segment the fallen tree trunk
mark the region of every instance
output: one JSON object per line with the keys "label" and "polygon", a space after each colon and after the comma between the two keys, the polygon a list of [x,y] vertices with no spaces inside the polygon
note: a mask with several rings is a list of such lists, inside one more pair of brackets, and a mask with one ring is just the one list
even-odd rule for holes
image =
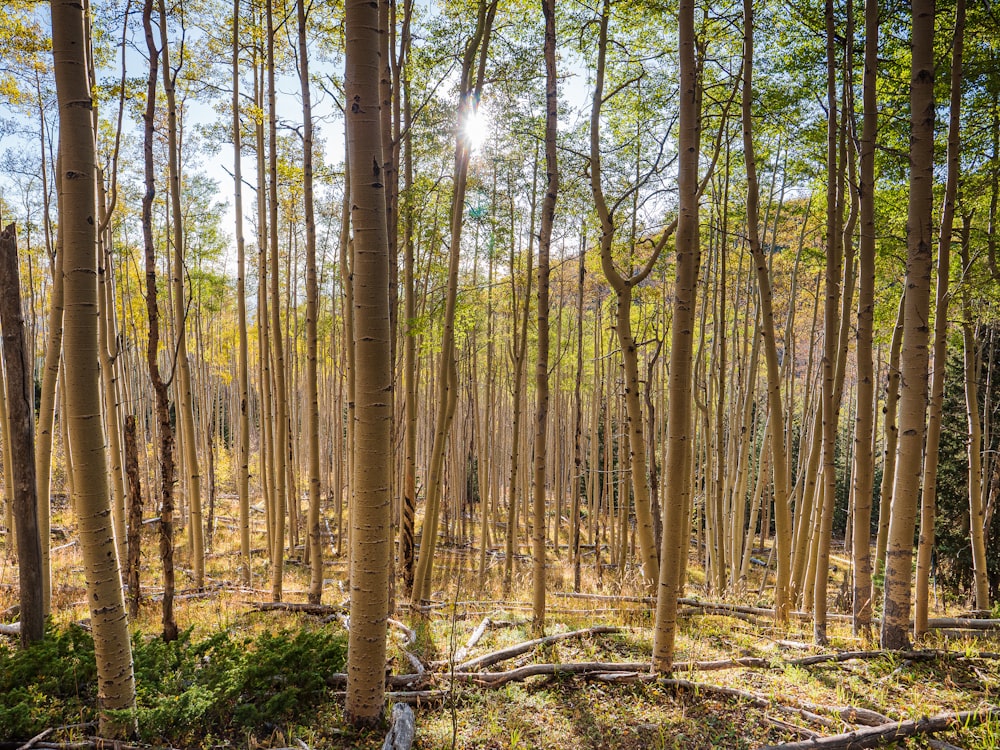
{"label": "fallen tree trunk", "polygon": [[252,609],[258,611],[278,611],[297,612],[315,615],[327,615],[341,613],[346,611],[344,607],[336,606],[304,603],[282,602],[254,602],[248,604]]}
{"label": "fallen tree trunk", "polygon": [[950,713],[913,720],[894,722],[835,735],[763,747],[759,750],[851,750],[876,746],[883,743],[899,741],[903,738],[971,727],[990,721],[1000,720],[1000,707],[991,707],[970,711]]}
{"label": "fallen tree trunk", "polygon": [[595,627],[553,635],[524,642],[476,658],[455,666],[454,672],[469,672],[480,667],[489,666],[515,657],[530,651],[539,646],[551,644],[565,639],[582,637],[590,635],[609,634],[620,632],[619,628],[610,626],[597,626]]}

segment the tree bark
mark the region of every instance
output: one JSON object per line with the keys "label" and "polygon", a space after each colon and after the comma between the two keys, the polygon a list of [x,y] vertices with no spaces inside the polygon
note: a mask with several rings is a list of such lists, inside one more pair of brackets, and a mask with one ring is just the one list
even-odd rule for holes
{"label": "tree bark", "polygon": [[791,533],[791,517],[788,501],[788,462],[784,430],[784,408],[781,390],[781,376],[777,350],[772,302],[771,282],[767,260],[761,245],[759,233],[758,186],[752,130],[753,5],[751,0],[744,0],[744,43],[742,105],[744,154],[747,174],[747,225],[749,244],[755,266],[760,303],[761,334],[766,363],[768,399],[771,424],[775,426],[770,432],[774,497],[776,578],[775,587],[775,611],[778,624],[787,624],[790,607]]}
{"label": "tree bark", "polygon": [[233,0],[233,52],[232,71],[233,93],[232,102],[234,158],[233,172],[234,182],[234,211],[237,252],[237,311],[239,335],[239,345],[237,367],[237,384],[239,392],[237,471],[237,490],[239,503],[240,554],[239,573],[242,584],[248,587],[251,582],[249,500],[249,454],[250,448],[249,403],[248,342],[246,292],[246,257],[243,224],[240,88],[239,64],[240,0]]}
{"label": "tree bark", "polygon": [[698,141],[697,77],[695,55],[694,0],[681,0],[678,13],[679,25],[680,102],[678,183],[680,203],[676,237],[677,277],[672,325],[668,388],[668,410],[666,474],[677,479],[669,485],[664,503],[665,518],[657,596],[652,664],[655,671],[666,674],[672,672],[677,623],[678,592],[681,586],[677,570],[682,568],[681,557],[686,554],[689,520],[684,514],[692,489],[687,479],[692,439],[692,352],[696,289],[700,260],[699,238],[698,151],[695,145]]}
{"label": "tree bark", "polygon": [[904,327],[901,355],[901,382],[899,434],[886,558],[886,570],[881,644],[883,648],[900,649],[909,646],[910,604],[912,577],[913,538],[921,475],[921,459],[926,429],[925,420],[928,397],[928,329],[932,238],[934,93],[934,0],[912,0],[912,21],[910,187],[907,227],[907,261]]}
{"label": "tree bark", "polygon": [[[970,514],[970,544],[972,552],[975,596],[977,609],[989,609],[989,586],[985,542],[985,511],[983,498],[982,439],[983,430],[980,415],[978,382],[980,371],[974,328],[975,316],[970,303],[968,288],[963,285],[962,301],[963,363],[964,385],[968,431],[967,453],[968,467],[967,479]],[[966,215],[963,219],[961,242],[962,261],[964,275],[971,271],[970,241],[971,215]]]}
{"label": "tree bark", "polygon": [[80,3],[56,0],[50,5],[54,65],[60,116],[59,140],[62,202],[60,221],[65,257],[64,351],[72,366],[65,371],[66,421],[70,432],[76,507],[94,640],[98,680],[99,732],[106,737],[120,737],[136,732],[134,715],[109,712],[135,708],[135,688],[131,651],[116,547],[110,517],[107,456],[101,419],[98,332],[96,179],[97,160],[88,65],[85,9]]}
{"label": "tree bark", "polygon": [[948,311],[950,299],[949,286],[951,246],[959,177],[961,88],[962,65],[965,19],[965,0],[956,0],[955,27],[952,47],[950,112],[947,153],[947,175],[938,241],[938,259],[933,348],[933,372],[931,379],[928,420],[923,469],[914,617],[914,636],[919,639],[926,633],[929,603],[929,579],[931,570],[936,510],[936,488],[947,354]]}
{"label": "tree bark", "polygon": [[30,352],[26,348],[15,224],[9,224],[0,235],[0,319],[3,335],[3,364],[6,374],[6,395],[9,431],[4,437],[19,449],[13,453],[13,475],[5,478],[13,487],[14,513],[17,532],[16,536],[20,611],[20,641],[23,648],[44,638],[43,565],[37,506],[34,455],[34,393]]}
{"label": "tree bark", "polygon": [[878,119],[876,89],[879,28],[879,0],[865,0],[865,41],[863,87],[863,119],[860,152],[859,200],[860,204],[859,279],[856,358],[857,362],[857,412],[854,435],[855,455],[853,486],[854,495],[853,534],[853,635],[870,635],[872,613],[871,518],[874,475],[874,453],[873,449],[875,377],[872,348],[874,311],[875,261],[875,149]]}
{"label": "tree bark", "polygon": [[[533,519],[532,555],[533,559],[533,632],[537,635],[544,634],[545,616],[545,501],[547,453],[546,446],[549,395],[548,372],[549,348],[549,257],[559,183],[559,174],[557,156],[557,94],[555,0],[541,0],[544,19],[544,51],[546,75],[545,159],[546,163],[546,185],[542,203],[539,243],[537,304],[538,334],[535,380],[536,390],[536,412],[534,442]],[[558,534],[555,545],[558,553]]]}
{"label": "tree bark", "polygon": [[346,6],[346,63],[345,86],[348,148],[351,174],[351,223],[354,229],[354,344],[358,371],[355,416],[356,451],[366,470],[357,474],[352,512],[350,580],[351,595],[346,714],[352,725],[363,726],[381,723],[384,700],[390,552],[392,455],[391,446],[392,416],[392,383],[388,292],[389,270],[382,151],[379,130],[379,39],[378,6],[364,0],[351,0]]}
{"label": "tree bark", "polygon": [[307,302],[306,323],[307,353],[306,385],[307,457],[309,497],[307,528],[310,569],[309,602],[316,604],[321,602],[323,582],[323,557],[320,521],[320,498],[319,413],[317,337],[318,293],[316,254],[316,231],[313,200],[313,130],[310,88],[305,4],[304,0],[297,0],[299,78],[302,97],[303,121],[303,191],[306,250],[306,298]]}
{"label": "tree bark", "polygon": [[144,121],[143,153],[144,159],[144,194],[142,199],[141,218],[144,248],[145,274],[145,296],[148,324],[146,359],[154,392],[160,469],[160,499],[159,550],[163,570],[162,635],[164,641],[176,640],[178,630],[173,611],[173,601],[175,586],[173,524],[174,502],[174,486],[176,475],[174,448],[174,428],[170,413],[168,383],[163,380],[158,359],[160,342],[156,271],[157,266],[152,229],[152,208],[155,195],[153,152],[153,140],[159,55],[152,33],[152,0],[145,0],[142,15],[149,64]]}

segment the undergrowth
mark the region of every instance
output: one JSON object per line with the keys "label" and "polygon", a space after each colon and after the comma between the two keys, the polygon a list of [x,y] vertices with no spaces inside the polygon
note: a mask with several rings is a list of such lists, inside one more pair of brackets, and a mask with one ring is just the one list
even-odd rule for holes
{"label": "undergrowth", "polygon": [[[308,627],[249,636],[221,631],[196,641],[188,629],[173,643],[136,633],[133,642],[140,739],[148,743],[188,746],[214,740],[234,740],[241,744],[254,736],[269,735],[287,725],[306,722],[331,691],[327,676],[344,670],[347,643],[344,631]],[[0,737],[28,739],[48,727],[85,723],[95,719],[97,683],[93,641],[89,633],[76,625],[50,630],[46,639],[24,651],[0,643]]]}

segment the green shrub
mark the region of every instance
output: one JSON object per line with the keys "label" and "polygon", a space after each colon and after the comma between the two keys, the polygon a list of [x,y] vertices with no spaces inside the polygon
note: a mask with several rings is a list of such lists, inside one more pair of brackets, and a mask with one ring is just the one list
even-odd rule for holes
{"label": "green shrub", "polygon": [[[263,634],[255,638],[220,632],[194,643],[189,630],[173,643],[138,635],[132,640],[137,690],[137,710],[141,738],[150,743],[193,744],[209,737],[242,738],[251,734],[269,734],[279,726],[307,719],[313,708],[328,695],[327,676],[343,670],[346,654],[346,637],[342,632],[323,629],[307,629]],[[96,697],[96,673],[92,637],[80,628],[73,626],[62,632],[50,632],[46,640],[25,651],[0,645],[0,736],[27,739],[47,727],[93,720]]]}

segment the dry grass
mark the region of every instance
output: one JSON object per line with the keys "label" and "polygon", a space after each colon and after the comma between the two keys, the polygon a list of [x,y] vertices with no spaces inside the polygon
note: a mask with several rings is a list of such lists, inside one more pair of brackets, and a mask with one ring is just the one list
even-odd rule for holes
{"label": "dry grass", "polygon": [[[856,705],[900,719],[974,708],[994,701],[1000,685],[1000,661],[904,662],[895,657],[805,667],[781,666],[781,661],[818,650],[790,650],[778,640],[812,641],[808,624],[777,632],[769,622],[753,622],[716,615],[699,615],[684,619],[676,648],[678,661],[754,656],[772,660],[773,669],[743,669],[675,675],[697,681],[738,688],[771,698],[774,707],[766,710],[728,697],[680,692],[655,684],[608,684],[580,677],[536,677],[495,690],[443,680],[436,687],[453,688],[444,703],[417,706],[418,748],[562,749],[699,748],[751,748],[797,738],[793,730],[772,724],[772,718],[831,735],[845,724],[825,728],[779,711],[778,704]],[[445,605],[420,627],[416,651],[425,659],[445,659],[463,644],[485,615],[514,624],[490,629],[472,653],[477,655],[528,639],[530,572],[525,561],[519,562],[512,592],[501,590],[502,560],[491,558],[483,591],[477,589],[478,555],[466,549],[443,550],[437,565],[435,598]],[[253,633],[297,626],[306,615],[277,612],[253,612],[249,604],[269,599],[266,561],[257,556],[253,565],[254,590],[235,588],[238,541],[231,523],[218,524],[206,568],[210,592],[192,597],[185,533],[178,532],[178,624],[200,636],[223,630]],[[556,597],[572,586],[572,573],[565,554],[550,557],[550,634],[602,623],[621,626],[621,633],[564,641],[496,669],[529,662],[646,661],[650,657],[652,628],[650,608],[644,604]],[[343,729],[341,700],[332,694],[330,702],[301,725],[276,728],[246,742],[246,747],[287,747],[302,739],[310,748],[380,748],[381,734],[355,735]],[[79,622],[87,617],[80,550],[75,544],[53,554],[53,610],[56,623]],[[145,602],[133,627],[146,635],[159,632],[158,571],[154,531],[144,538],[143,582]],[[603,570],[599,584],[592,565],[584,563],[582,591],[635,596],[643,594],[635,571]],[[963,730],[947,739],[963,747],[978,750],[1000,747],[1000,725]],[[285,601],[304,601],[309,570],[294,557],[286,567]],[[16,567],[5,547],[0,562],[0,611],[16,603]],[[346,568],[343,560],[328,559],[325,603],[343,603]],[[1000,649],[992,639],[956,641],[933,636],[925,646],[974,653]],[[830,623],[831,650],[863,647],[844,624]],[[69,541],[75,537],[70,509],[57,507],[53,523]],[[392,670],[398,674],[413,671],[392,635]],[[758,580],[739,598],[745,603],[767,607],[756,595]],[[699,595],[702,572],[693,566],[688,593]],[[264,547],[263,519],[256,516],[253,545]],[[231,499],[223,498],[218,513],[232,517]],[[831,582],[831,595],[839,588],[840,579]],[[396,617],[409,618],[402,607]]]}

